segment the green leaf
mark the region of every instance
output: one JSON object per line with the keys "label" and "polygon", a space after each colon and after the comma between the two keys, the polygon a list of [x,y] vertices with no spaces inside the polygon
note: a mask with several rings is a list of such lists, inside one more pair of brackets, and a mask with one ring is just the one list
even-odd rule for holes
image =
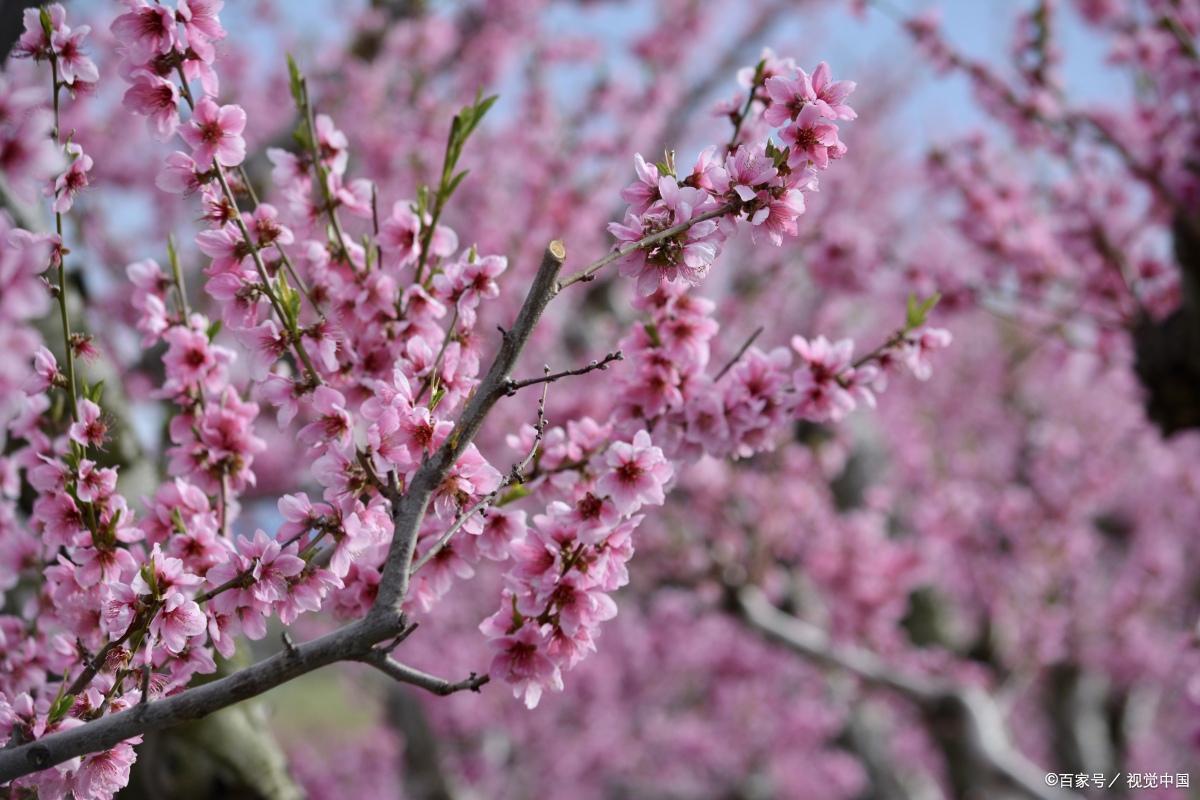
{"label": "green leaf", "polygon": [[941,299],[940,293],[935,293],[922,301],[914,294],[910,294],[907,299],[906,310],[906,328],[910,330],[917,328],[925,324],[929,313]]}
{"label": "green leaf", "polygon": [[496,504],[498,506],[503,506],[521,499],[531,494],[531,490],[526,487],[523,483],[516,483],[505,492],[499,499]]}
{"label": "green leaf", "polygon": [[464,170],[453,177],[446,188],[444,199],[449,199],[449,198],[459,186],[469,173],[469,170]]}
{"label": "green leaf", "polygon": [[652,343],[656,347],[662,347],[662,341],[656,326],[653,322],[645,323],[644,328]]}
{"label": "green leaf", "polygon": [[101,396],[103,391],[103,381],[100,381],[95,384],[91,384],[81,381],[80,386],[80,392],[84,398],[100,405]]}
{"label": "green leaf", "polygon": [[214,340],[221,330],[223,326],[222,320],[218,319],[210,323],[206,330],[206,335],[210,342]]}
{"label": "green leaf", "polygon": [[278,274],[278,280],[280,287],[280,300],[284,307],[284,309],[293,325],[298,321],[301,303],[301,299],[299,293],[291,287],[287,280],[285,271],[280,270]]}
{"label": "green leaf", "polygon": [[303,77],[292,55],[290,53],[286,55],[289,78],[289,86],[292,97],[298,108],[304,106],[304,88]]}
{"label": "green leaf", "polygon": [[39,8],[39,18],[42,29],[47,39],[51,38],[53,34],[53,23],[47,7],[44,6]]}
{"label": "green leaf", "polygon": [[764,79],[767,60],[764,58],[759,61],[756,65],[754,82],[755,84],[759,83]]}
{"label": "green leaf", "polygon": [[432,413],[444,398],[446,394],[445,388],[437,384],[440,382],[435,379],[434,384],[435,388],[433,390],[429,407],[429,411]]}
{"label": "green leaf", "polygon": [[73,694],[63,694],[55,700],[50,709],[49,714],[49,723],[55,723],[61,721],[73,706],[76,696]]}
{"label": "green leaf", "polygon": [[175,244],[173,235],[168,235],[167,240],[167,252],[169,264],[173,269],[177,268],[179,263],[178,258],[178,253]]}
{"label": "green leaf", "polygon": [[294,140],[300,149],[306,152],[311,149],[311,138],[310,138],[307,125],[305,121],[301,121],[296,127],[292,135]]}

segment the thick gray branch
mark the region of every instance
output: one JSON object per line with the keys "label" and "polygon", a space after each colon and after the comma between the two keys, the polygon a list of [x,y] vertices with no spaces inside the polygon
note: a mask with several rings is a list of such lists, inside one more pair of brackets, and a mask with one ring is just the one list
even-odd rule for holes
{"label": "thick gray branch", "polygon": [[875,654],[860,648],[836,644],[821,630],[777,609],[757,587],[742,587],[734,592],[734,605],[739,616],[760,633],[814,662],[850,672],[868,683],[894,691],[908,698],[928,715],[947,719],[956,725],[959,741],[973,762],[1035,800],[1067,800],[1078,795],[1044,784],[1045,772],[1026,759],[1011,743],[1000,708],[992,697],[978,687],[965,687],[921,677],[903,675]]}
{"label": "thick gray branch", "polygon": [[241,701],[260,694],[318,668],[341,660],[362,658],[378,642],[397,635],[403,626],[397,615],[391,619],[369,618],[350,624],[322,637],[288,649],[224,678],[185,690],[176,695],[142,704],[65,731],[51,734],[27,744],[0,750],[0,784],[88,753],[106,750],[129,738],[200,718]]}
{"label": "thick gray branch", "polygon": [[490,409],[508,390],[510,376],[520,354],[546,306],[557,293],[557,277],[565,258],[565,248],[561,242],[555,241],[548,246],[532,285],[512,327],[503,334],[499,350],[490,367],[444,443],[421,464],[409,483],[403,496],[393,499],[394,536],[381,577],[378,593],[370,616],[393,617],[399,613],[400,606],[407,592],[418,531],[432,494],[445,478],[454,464],[478,433]]}

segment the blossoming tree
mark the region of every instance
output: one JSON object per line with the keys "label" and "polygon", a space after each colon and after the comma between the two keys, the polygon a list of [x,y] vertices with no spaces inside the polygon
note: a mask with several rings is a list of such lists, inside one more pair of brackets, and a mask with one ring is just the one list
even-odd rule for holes
{"label": "blossoming tree", "polygon": [[[723,20],[713,3],[662,2],[650,31],[627,48],[651,80],[577,82],[562,105],[546,76],[598,56],[542,22],[553,3],[484,2],[442,15],[417,2],[373,2],[328,57],[266,60],[231,30],[220,0],[126,1],[85,24],[56,4],[27,10],[0,92],[0,154],[8,208],[0,273],[0,536],[4,614],[0,619],[0,778],[18,796],[108,798],[123,788],[155,737],[338,662],[358,662],[387,677],[392,733],[340,751],[313,730],[287,743],[294,773],[312,796],[448,796],[473,783],[487,796],[542,796],[563,785],[583,796],[877,796],[1067,795],[1041,773],[1176,772],[1191,763],[1173,747],[1187,728],[1188,633],[1196,610],[1186,576],[1197,555],[1182,521],[1199,512],[1193,440],[1165,440],[1146,423],[1129,351],[1165,432],[1188,427],[1189,399],[1170,388],[1180,358],[1153,333],[1192,307],[1161,242],[1172,235],[1185,273],[1191,263],[1197,8],[1153,1],[1135,12],[1081,3],[1121,57],[1160,81],[1144,105],[1115,117],[1072,110],[1055,78],[1054,3],[1043,2],[1019,22],[1013,82],[952,49],[928,17],[899,20],[939,67],[964,70],[1017,147],[1057,159],[1062,181],[1048,187],[1035,170],[1000,169],[1008,141],[980,137],[936,151],[905,187],[885,122],[901,89],[882,76],[849,106],[856,85],[769,51],[739,72],[744,52],[795,11],[787,3],[747,3],[736,40],[694,75],[688,45]],[[1145,119],[1172,135],[1132,142],[1124,127]],[[945,223],[912,225],[904,206],[915,198]],[[499,731],[511,755],[484,757],[481,742]],[[931,313],[957,316],[956,346],[947,330],[928,325]],[[694,117],[719,92],[719,128]],[[1146,686],[1167,700],[1146,711]],[[686,163],[671,147],[699,145]],[[604,720],[585,735],[575,720]]]}

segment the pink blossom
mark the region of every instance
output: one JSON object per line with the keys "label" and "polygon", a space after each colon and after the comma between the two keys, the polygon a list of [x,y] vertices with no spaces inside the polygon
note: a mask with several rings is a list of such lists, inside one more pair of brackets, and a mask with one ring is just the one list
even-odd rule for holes
{"label": "pink blossom", "polygon": [[179,127],[179,92],[174,82],[145,70],[135,71],[130,87],[126,91],[123,98],[123,105],[135,113],[148,117],[160,139],[166,139],[173,135]]}
{"label": "pink blossom", "polygon": [[199,168],[206,170],[212,167],[214,163],[227,167],[235,167],[243,162],[245,155],[245,142],[241,134],[246,126],[246,113],[240,106],[234,105],[219,106],[206,96],[198,102],[190,122],[180,130],[182,137],[193,149],[192,156]]}
{"label": "pink blossom", "polygon": [[111,27],[113,35],[126,47],[128,57],[135,62],[144,62],[157,55],[169,53],[179,42],[175,20],[170,9],[157,3],[150,4],[142,0],[124,0],[130,10],[116,18]]}
{"label": "pink blossom", "polygon": [[928,357],[930,353],[948,347],[952,340],[952,336],[947,330],[936,328],[920,328],[908,334],[905,338],[900,350],[900,357],[913,374],[920,380],[928,380],[933,372]]}
{"label": "pink blossom", "polygon": [[818,169],[825,169],[831,159],[841,158],[845,151],[845,145],[839,141],[837,126],[824,120],[821,108],[815,105],[807,105],[799,114],[796,120],[780,132],[780,138],[791,148],[788,163],[794,170],[802,167],[809,161]]}
{"label": "pink blossom", "polygon": [[75,554],[78,567],[75,573],[75,578],[80,587],[87,588],[102,583],[110,583],[126,579],[137,571],[138,563],[127,549],[120,547],[105,549],[87,547],[78,549]]}
{"label": "pink blossom", "polygon": [[117,475],[116,470],[109,468],[100,468],[92,461],[88,459],[82,459],[79,463],[77,472],[76,495],[82,502],[93,502],[110,496],[116,488]]}
{"label": "pink blossom", "polygon": [[72,423],[69,429],[69,435],[72,440],[84,446],[101,447],[106,439],[108,428],[102,417],[100,407],[90,400],[81,398],[78,402],[78,421]]}
{"label": "pink blossom", "polygon": [[492,647],[496,650],[488,674],[502,679],[512,687],[514,697],[523,698],[526,707],[531,709],[537,706],[543,691],[548,688],[560,692],[562,688],[562,679],[558,667],[544,652],[546,641],[533,624],[527,624],[512,634],[503,636],[492,641]]}
{"label": "pink blossom", "polygon": [[827,63],[822,61],[818,65],[811,78],[811,84],[816,96],[815,103],[823,109],[826,115],[831,118],[845,120],[853,120],[857,118],[856,112],[845,103],[846,98],[853,92],[857,84],[853,81],[832,81],[831,71]]}
{"label": "pink blossom", "polygon": [[169,652],[177,654],[183,651],[187,646],[189,638],[202,635],[208,628],[207,619],[196,603],[177,591],[167,592],[160,610],[152,620],[149,627],[151,634],[159,638],[163,645]]}
{"label": "pink blossom", "polygon": [[[692,224],[690,228],[653,245],[635,250],[620,260],[622,274],[636,278],[639,294],[651,294],[664,281],[682,279],[696,286],[704,277],[718,254],[722,241],[717,222],[712,218]],[[659,180],[660,203],[641,216],[628,212],[622,223],[610,223],[609,230],[621,244],[627,244],[683,223],[714,209],[715,203],[705,191],[689,187],[680,187],[674,178],[667,176]]]}
{"label": "pink blossom", "polygon": [[156,177],[155,183],[161,190],[186,196],[193,194],[203,185],[207,177],[204,173],[199,172],[193,159],[185,153],[175,150],[164,159],[164,165]]}
{"label": "pink blossom", "polygon": [[214,55],[212,43],[223,39],[226,33],[220,23],[218,15],[224,4],[223,0],[179,0],[177,6],[177,17],[183,28],[188,44],[203,62],[212,61]]}
{"label": "pink blossom", "polygon": [[66,147],[68,153],[73,159],[66,172],[61,175],[56,179],[52,192],[55,199],[51,209],[57,213],[66,213],[71,209],[76,195],[90,184],[88,172],[92,169],[93,163],[92,158],[84,153],[79,145],[72,143]]}
{"label": "pink blossom", "polygon": [[[48,59],[52,51],[50,41],[42,25],[40,9],[31,7],[23,10],[23,30],[13,48],[14,57]],[[68,29],[65,24],[66,11],[61,3],[54,3],[45,7],[50,20],[52,34]]]}
{"label": "pink blossom", "polygon": [[255,580],[250,590],[256,600],[263,603],[269,603],[281,600],[288,595],[288,580],[299,574],[306,563],[296,555],[298,549],[295,543],[285,547],[261,530],[257,530],[252,541],[239,536],[238,549],[242,556],[253,561]]}
{"label": "pink blossom", "polygon": [[339,391],[323,385],[317,387],[313,394],[312,405],[313,410],[317,415],[317,419],[302,428],[299,434],[300,440],[315,448],[328,446],[328,442],[336,442],[344,446],[350,443],[353,431],[351,419],[345,408],[345,398]]}
{"label": "pink blossom", "polygon": [[796,69],[794,75],[769,77],[765,80],[764,87],[770,102],[764,113],[765,122],[774,127],[782,127],[799,116],[802,111],[817,99],[813,84],[808,74],[803,69]]}
{"label": "pink blossom", "polygon": [[664,486],[674,471],[660,449],[653,445],[647,432],[641,429],[634,437],[631,443],[617,441],[610,446],[606,459],[609,469],[597,482],[597,489],[610,497],[618,510],[623,514],[631,514],[644,504],[661,505],[664,501]]}
{"label": "pink blossom", "polygon": [[647,162],[640,154],[635,154],[634,158],[637,180],[621,191],[621,199],[628,203],[633,214],[643,214],[656,202],[660,199],[658,183],[660,178],[660,173],[655,165]]}
{"label": "pink blossom", "polygon": [[526,512],[518,510],[512,511],[497,509],[488,512],[480,531],[476,534],[479,538],[476,548],[483,557],[496,561],[506,560],[509,556],[511,543],[524,537],[526,529]]}
{"label": "pink blossom", "polygon": [[70,30],[55,30],[51,37],[51,45],[56,54],[59,77],[66,85],[89,84],[99,81],[99,73],[94,62],[84,54],[82,48],[83,40],[90,31],[90,26],[83,25]]}
{"label": "pink blossom", "polygon": [[130,769],[138,756],[133,746],[140,743],[142,737],[138,736],[120,743],[111,749],[84,757],[74,777],[72,788],[73,796],[79,800],[106,800],[128,785]]}
{"label": "pink blossom", "polygon": [[224,368],[232,359],[232,354],[223,348],[212,345],[204,332],[181,326],[176,326],[167,331],[163,338],[169,347],[163,357],[168,379],[163,390],[169,392],[185,391],[198,388],[216,388],[221,382]]}
{"label": "pink blossom", "polygon": [[854,344],[850,339],[844,339],[831,344],[823,335],[810,340],[797,336],[792,338],[792,346],[800,356],[802,362],[793,375],[794,388],[798,397],[797,414],[803,418],[815,421],[837,421],[855,408],[856,403],[846,384],[854,377],[854,369],[851,364]]}
{"label": "pink blossom", "polygon": [[34,373],[24,386],[25,391],[31,393],[40,393],[54,385],[60,374],[58,368],[57,362],[52,352],[44,346],[40,346],[34,356]]}
{"label": "pink blossom", "polygon": [[339,176],[344,174],[348,160],[348,140],[345,134],[337,129],[331,117],[326,114],[318,114],[315,119],[318,149],[322,161],[332,173]]}

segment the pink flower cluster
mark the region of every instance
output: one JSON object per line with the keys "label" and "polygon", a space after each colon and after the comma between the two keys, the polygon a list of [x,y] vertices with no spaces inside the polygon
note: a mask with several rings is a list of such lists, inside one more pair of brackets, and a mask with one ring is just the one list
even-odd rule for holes
{"label": "pink flower cluster", "polygon": [[711,340],[719,328],[712,316],[715,306],[710,301],[687,294],[686,286],[665,284],[656,293],[638,300],[636,306],[648,312],[649,320],[622,340],[621,347],[632,367],[622,381],[618,414],[619,430],[650,429],[672,457],[695,458],[703,454],[719,457],[746,457],[774,446],[783,427],[792,421],[837,422],[861,402],[873,407],[876,394],[886,388],[888,377],[902,365],[922,381],[930,376],[929,354],[950,344],[950,333],[915,321],[890,337],[881,347],[854,361],[854,341],[845,338],[833,344],[821,335],[811,341],[794,336],[791,350],[779,347],[766,352],[752,345],[719,371],[710,374]]}
{"label": "pink flower cluster", "polygon": [[[785,236],[797,235],[797,220],[805,210],[804,194],[818,189],[817,173],[846,153],[835,120],[854,120],[857,114],[844,102],[856,85],[850,81],[833,81],[828,65],[822,62],[811,76],[789,60],[765,59],[756,69],[744,112],[739,112],[739,129],[749,111],[758,109],[762,120],[777,131],[778,143],[766,136],[748,143],[731,142],[723,158],[716,145],[702,151],[690,174],[680,180],[670,153],[661,164],[650,164],[640,154],[635,157],[637,180],[620,193],[629,206],[622,223],[610,223],[609,230],[617,238],[622,274],[636,278],[639,294],[652,294],[661,284],[679,281],[695,286],[702,281],[739,221],[749,226],[755,242],[761,234],[778,247]],[[650,235],[656,239],[648,245],[625,248]]]}
{"label": "pink flower cluster", "polygon": [[[530,709],[537,705],[544,690],[562,690],[562,676],[594,649],[600,623],[616,616],[617,608],[609,594],[629,582],[626,563],[633,554],[632,534],[644,516],[638,513],[646,505],[661,505],[674,469],[643,429],[629,441],[616,441],[604,448],[612,429],[585,419],[551,432],[537,468],[558,497],[526,527],[523,513],[491,516],[484,534],[495,541],[498,526],[509,540],[512,562],[498,611],[479,626],[496,652],[489,673],[506,681]],[[533,432],[530,428],[523,437],[511,437],[511,444],[526,446]]]}

